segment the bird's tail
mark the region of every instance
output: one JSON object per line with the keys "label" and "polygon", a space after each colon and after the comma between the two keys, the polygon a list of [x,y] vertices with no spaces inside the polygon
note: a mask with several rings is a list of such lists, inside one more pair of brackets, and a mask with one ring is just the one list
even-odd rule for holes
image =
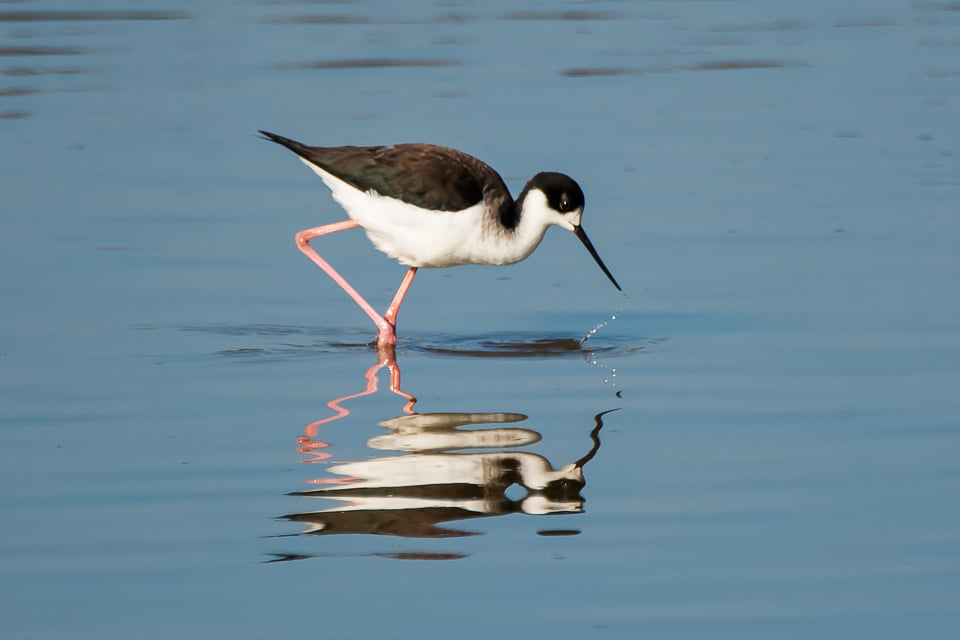
{"label": "bird's tail", "polygon": [[258,130],[265,140],[269,140],[285,147],[302,157],[310,150],[306,145],[286,137],[263,130]]}

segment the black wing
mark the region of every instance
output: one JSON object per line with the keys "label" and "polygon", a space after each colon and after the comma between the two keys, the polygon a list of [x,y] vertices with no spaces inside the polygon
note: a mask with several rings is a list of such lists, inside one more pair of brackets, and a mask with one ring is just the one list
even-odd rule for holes
{"label": "black wing", "polygon": [[428,209],[443,211],[458,211],[480,203],[487,194],[500,205],[504,196],[510,201],[509,193],[500,175],[485,163],[467,154],[454,149],[426,144],[402,144],[390,146],[355,147],[311,147],[276,134],[260,131],[268,139],[286,147],[304,159],[363,191],[371,191]]}

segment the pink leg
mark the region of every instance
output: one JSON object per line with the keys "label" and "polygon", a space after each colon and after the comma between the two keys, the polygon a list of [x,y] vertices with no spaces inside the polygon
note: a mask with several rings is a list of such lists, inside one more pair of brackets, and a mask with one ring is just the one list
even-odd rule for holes
{"label": "pink leg", "polygon": [[399,311],[400,306],[404,298],[412,283],[417,271],[418,267],[410,267],[387,310],[384,319],[395,328],[396,326],[396,317]]}
{"label": "pink leg", "polygon": [[[396,338],[394,320],[396,313],[393,303],[388,313],[390,320],[386,319],[378,314],[368,302],[327,262],[316,253],[309,243],[313,238],[356,227],[358,223],[353,220],[347,220],[297,232],[296,241],[299,250],[318,266],[346,292],[370,318],[378,329],[378,344],[396,344]],[[412,277],[409,272],[401,286],[401,291],[405,294]],[[399,301],[395,298],[395,302],[397,309],[403,296],[398,290]]]}

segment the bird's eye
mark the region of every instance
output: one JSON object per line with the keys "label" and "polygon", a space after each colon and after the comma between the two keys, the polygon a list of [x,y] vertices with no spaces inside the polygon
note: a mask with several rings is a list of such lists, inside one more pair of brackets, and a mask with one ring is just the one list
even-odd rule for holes
{"label": "bird's eye", "polygon": [[559,203],[560,211],[563,212],[567,211],[569,208],[569,200],[567,194],[562,194],[560,198]]}

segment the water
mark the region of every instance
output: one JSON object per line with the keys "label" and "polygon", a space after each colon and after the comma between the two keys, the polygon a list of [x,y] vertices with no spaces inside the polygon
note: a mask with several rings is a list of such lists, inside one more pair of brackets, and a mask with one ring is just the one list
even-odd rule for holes
{"label": "water", "polygon": [[[317,632],[342,638],[537,635],[559,638],[950,637],[960,620],[960,481],[958,252],[960,12],[949,2],[795,3],[706,2],[464,3],[158,2],[152,4],[0,2],[0,233],[2,503],[0,636],[13,638],[194,637],[274,638]],[[402,311],[396,353],[376,353],[368,320],[292,246],[295,231],[341,218],[322,184],[287,153],[254,137],[260,127],[320,145],[428,141],[463,148],[498,167],[515,193],[536,170],[561,170],[577,178],[587,193],[585,227],[627,296],[617,294],[574,237],[552,230],[532,259],[513,267],[421,271]],[[371,249],[363,234],[346,232],[317,246],[377,307],[388,301],[404,270]]]}

